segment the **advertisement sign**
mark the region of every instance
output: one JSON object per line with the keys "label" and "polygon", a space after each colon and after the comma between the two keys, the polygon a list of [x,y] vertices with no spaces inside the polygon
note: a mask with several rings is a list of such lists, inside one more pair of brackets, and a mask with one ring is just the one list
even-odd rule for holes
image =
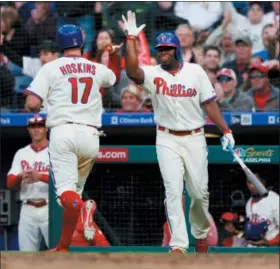
{"label": "advertisement sign", "polygon": [[[223,115],[226,121],[229,125],[246,126],[251,126],[280,125],[280,118],[278,112],[245,113],[229,112],[224,112]],[[155,125],[153,113],[114,113],[108,112],[102,114],[102,125],[105,126],[153,126]],[[34,115],[33,113],[11,113],[1,113],[1,126],[26,126],[28,119]],[[205,120],[207,125],[212,125],[213,123],[206,115]]]}
{"label": "advertisement sign", "polygon": [[242,160],[246,163],[271,163],[273,162],[273,158],[276,154],[274,149],[267,147],[260,148],[256,149],[255,147],[249,147],[245,149],[243,148],[236,148],[235,151]]}
{"label": "advertisement sign", "polygon": [[129,153],[128,148],[121,147],[119,148],[100,148],[97,159],[98,162],[127,162],[129,159]]}

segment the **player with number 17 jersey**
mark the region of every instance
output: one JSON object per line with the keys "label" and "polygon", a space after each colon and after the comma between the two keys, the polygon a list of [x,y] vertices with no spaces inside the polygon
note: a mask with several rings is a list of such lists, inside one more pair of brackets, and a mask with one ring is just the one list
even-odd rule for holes
{"label": "player with number 17 jersey", "polygon": [[26,91],[35,95],[39,98],[47,101],[48,115],[46,126],[51,127],[63,124],[67,122],[77,122],[81,124],[86,124],[101,127],[101,117],[103,109],[102,104],[102,97],[99,90],[101,87],[108,88],[114,85],[116,78],[112,70],[103,65],[97,63],[93,63],[80,56],[76,56],[66,57],[64,56],[45,65],[41,68],[36,77]]}

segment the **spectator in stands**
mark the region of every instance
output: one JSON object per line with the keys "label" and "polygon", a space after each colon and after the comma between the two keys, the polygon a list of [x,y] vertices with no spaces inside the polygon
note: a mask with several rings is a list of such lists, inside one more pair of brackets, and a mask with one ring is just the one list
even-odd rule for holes
{"label": "spectator in stands", "polygon": [[224,229],[230,236],[222,240],[221,244],[225,247],[244,247],[248,245],[248,243],[244,237],[243,238],[244,232],[243,232],[245,221],[245,217],[237,213],[231,212],[226,212],[222,214],[220,221],[223,225]]}
{"label": "spectator in stands", "polygon": [[268,68],[261,64],[259,65],[254,65],[250,66],[249,72],[249,76],[250,82],[252,86],[248,91],[248,95],[253,98],[255,105],[257,111],[272,111],[279,110],[280,92],[279,88],[277,88],[270,84],[268,76]]}
{"label": "spectator in stands", "polygon": [[[250,82],[249,75],[248,73],[243,73],[243,82],[240,86],[239,89],[243,92],[247,92],[252,86]],[[264,61],[261,57],[257,56],[252,56],[250,60],[250,66],[253,65],[255,65],[262,64]]]}
{"label": "spectator in stands", "polygon": [[112,70],[115,74],[117,79],[116,81],[116,85],[109,90],[108,91],[103,88],[100,89],[103,99],[104,107],[109,108],[113,106],[112,102],[118,104],[120,103],[120,92],[122,88],[128,85],[129,81],[127,77],[124,70],[125,66],[125,59],[121,56],[120,51],[123,44],[117,45],[115,39],[115,33],[111,30],[107,30],[103,29],[97,33],[90,52],[83,54],[86,58],[94,62],[102,63]]}
{"label": "spectator in stands", "polygon": [[46,40],[42,42],[39,47],[40,59],[42,65],[43,65],[56,59],[59,57],[58,49],[57,48],[56,43],[50,40]]}
{"label": "spectator in stands", "polygon": [[123,107],[115,112],[119,113],[123,113],[148,112],[152,112],[148,109],[142,107],[143,95],[143,89],[140,87],[134,84],[130,84],[128,87],[124,88],[121,92],[121,106]]}
{"label": "spectator in stands", "polygon": [[235,41],[235,51],[236,59],[232,61],[228,62],[225,62],[223,66],[225,68],[233,69],[237,76],[237,86],[240,86],[243,82],[243,74],[248,72],[250,61],[252,54],[252,42],[249,36],[239,36]]}
{"label": "spectator in stands", "polygon": [[33,45],[38,46],[42,41],[43,40],[50,40],[55,41],[56,37],[57,17],[52,14],[51,9],[51,2],[41,1],[43,2],[35,2],[35,9],[32,10],[31,15],[27,23],[27,28],[29,35],[30,38]]}
{"label": "spectator in stands", "polygon": [[174,10],[176,16],[181,17],[189,21],[189,23],[195,32],[200,32],[204,30],[210,31],[216,27],[216,23],[221,19],[222,15],[222,6],[220,2],[176,2]]}
{"label": "spectator in stands", "polygon": [[265,25],[263,18],[264,14],[263,5],[261,2],[259,2],[254,1],[249,3],[249,8],[247,14],[247,16],[242,16],[236,12],[231,3],[227,2],[226,6],[231,10],[233,19],[232,20],[233,24],[236,27],[232,29],[237,33],[235,34],[247,34],[250,38],[252,42],[252,49],[253,53],[254,53],[263,49],[264,47],[261,34],[262,30]]}
{"label": "spectator in stands", "polygon": [[[13,94],[13,90],[15,85],[15,80],[11,72],[7,67],[7,60],[4,56],[0,54],[0,93],[1,99],[0,97],[1,103],[0,101],[1,107],[1,112],[5,111],[6,110],[8,111],[11,107]],[[0,48],[2,44],[4,39],[4,35],[2,33],[0,36]]]}
{"label": "spectator in stands", "polygon": [[218,47],[214,46],[208,46],[204,48],[204,62],[203,66],[206,71],[208,70],[216,72],[221,68],[219,66],[221,53]]}
{"label": "spectator in stands", "polygon": [[28,37],[28,34],[21,25],[18,13],[15,7],[1,6],[1,23],[0,25],[1,29],[1,33],[4,34],[4,40],[1,47],[1,51],[5,54],[5,51],[8,50],[14,51],[16,53],[20,56],[30,56],[30,41]]}
{"label": "spectator in stands", "polygon": [[274,47],[276,42],[277,44],[277,37],[276,32],[277,34],[277,28],[272,24],[267,24],[269,25],[265,25],[262,31],[262,41],[264,45],[264,46],[263,50],[258,51],[252,55],[261,57],[266,61],[270,59],[273,59],[274,57],[273,53],[270,53],[271,48],[271,44],[273,46],[274,44]]}
{"label": "spectator in stands", "polygon": [[216,46],[220,49],[221,53],[221,60],[220,64],[222,65],[224,62],[231,61],[235,59],[235,47],[234,40],[237,38],[236,31],[234,30],[234,26],[232,22],[232,11],[227,8],[226,8],[224,3],[222,3],[224,11],[222,24],[215,29],[207,38],[205,42],[205,46],[207,46],[211,45]]}
{"label": "spectator in stands", "polygon": [[221,85],[222,91],[217,93],[217,101],[221,109],[221,110],[225,111],[236,112],[236,111],[243,112],[250,112],[254,111],[254,103],[251,97],[240,91],[236,88],[237,86],[236,74],[235,73],[232,69],[228,69],[224,68],[218,72],[217,75],[217,79],[218,81]]}
{"label": "spectator in stands", "polygon": [[262,30],[265,25],[263,18],[264,15],[263,6],[261,2],[254,2],[254,1],[249,3],[249,9],[247,15],[249,26],[249,31],[251,35],[250,35],[253,45],[252,51],[254,53],[263,49],[264,49],[264,46],[261,34]]}
{"label": "spectator in stands", "polygon": [[191,27],[187,24],[179,24],[176,30],[176,34],[179,39],[181,48],[182,50],[183,60],[186,62],[195,62],[195,57],[193,52],[192,49],[195,42],[195,38],[194,33]]}
{"label": "spectator in stands", "polygon": [[[148,24],[147,27],[148,29],[152,29],[152,35],[154,36],[160,32],[165,31],[173,31],[180,24],[188,24],[188,21],[175,15],[174,12],[174,8],[175,2],[169,1],[155,1],[157,2],[153,2],[151,7],[146,13],[145,20]],[[149,36],[149,40],[152,41],[150,37]]]}
{"label": "spectator in stands", "polygon": [[21,21],[22,24],[25,25],[30,17],[31,17],[31,13],[32,11],[35,7],[35,3],[33,2],[19,1],[15,1],[14,3],[16,8],[17,8]]}
{"label": "spectator in stands", "polygon": [[253,53],[263,49],[264,46],[262,41],[261,34],[262,29],[265,24],[263,20],[264,11],[263,10],[263,3],[254,1],[249,3],[249,8],[246,16],[243,16],[236,11],[232,3],[233,2],[223,2],[223,6],[225,11],[230,13],[230,19],[228,22],[228,30],[235,36],[244,35],[248,35],[252,42],[252,47]]}
{"label": "spectator in stands", "polygon": [[[247,201],[246,208],[246,216],[248,220],[245,226],[244,233],[244,237],[248,240],[249,246],[255,246],[259,247],[270,246],[280,246],[279,215],[279,195],[275,192],[270,190],[266,196],[260,196],[256,188],[248,178],[247,182],[247,186],[251,194],[251,198]],[[265,178],[257,174],[255,174],[260,181],[265,185]]]}
{"label": "spectator in stands", "polygon": [[271,2],[273,9],[274,10],[270,12],[266,14],[265,13],[264,19],[265,23],[270,24],[274,24],[277,20],[279,24],[280,16],[280,5],[279,1],[273,1]]}

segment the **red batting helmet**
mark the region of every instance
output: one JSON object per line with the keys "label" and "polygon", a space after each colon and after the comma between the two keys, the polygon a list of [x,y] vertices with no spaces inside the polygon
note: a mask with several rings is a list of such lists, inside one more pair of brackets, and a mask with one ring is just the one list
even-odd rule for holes
{"label": "red batting helmet", "polygon": [[28,127],[35,125],[41,125],[45,126],[46,120],[44,117],[38,114],[35,114],[33,117],[28,119]]}

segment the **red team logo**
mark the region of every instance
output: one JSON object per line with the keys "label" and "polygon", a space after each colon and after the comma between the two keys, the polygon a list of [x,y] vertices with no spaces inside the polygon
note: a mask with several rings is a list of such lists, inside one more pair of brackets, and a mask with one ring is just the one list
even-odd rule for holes
{"label": "red team logo", "polygon": [[186,86],[181,84],[174,84],[169,87],[164,79],[160,77],[156,77],[154,80],[154,83],[156,87],[156,94],[160,94],[175,97],[195,97],[197,94],[197,92],[195,88],[186,88]]}

